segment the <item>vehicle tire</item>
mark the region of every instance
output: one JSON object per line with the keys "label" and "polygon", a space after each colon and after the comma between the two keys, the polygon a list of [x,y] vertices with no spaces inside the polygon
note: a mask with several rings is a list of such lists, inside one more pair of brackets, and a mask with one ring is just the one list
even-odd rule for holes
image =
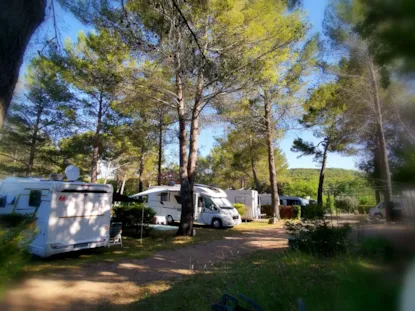
{"label": "vehicle tire", "polygon": [[220,219],[216,218],[212,220],[212,226],[213,228],[218,229],[222,228],[222,221]]}
{"label": "vehicle tire", "polygon": [[166,217],[167,225],[170,225],[174,223],[174,220],[172,216],[170,215],[169,215]]}
{"label": "vehicle tire", "polygon": [[374,216],[374,217],[376,220],[380,220],[383,219],[383,215],[380,213],[376,213]]}

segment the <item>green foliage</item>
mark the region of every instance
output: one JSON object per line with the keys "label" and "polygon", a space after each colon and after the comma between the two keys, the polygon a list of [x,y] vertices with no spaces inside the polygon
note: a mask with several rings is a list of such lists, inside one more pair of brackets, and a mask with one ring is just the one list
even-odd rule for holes
{"label": "green foliage", "polygon": [[[207,311],[212,309],[210,304],[219,300],[225,292],[236,298],[239,293],[243,293],[258,303],[262,310],[298,310],[298,298],[303,299],[306,310],[368,311],[372,310],[383,311],[396,310],[401,290],[401,273],[378,261],[345,256],[339,256],[324,260],[302,253],[290,251],[286,252],[279,252],[259,251],[247,257],[228,262],[205,274],[199,274],[176,283],[170,288],[158,294],[152,295],[136,302],[132,307],[137,309],[144,305],[149,311],[156,310],[186,310],[191,305],[197,305],[199,311]],[[241,308],[253,309],[250,305],[246,304],[239,299]]]}
{"label": "green foliage", "polygon": [[360,252],[364,255],[373,258],[378,258],[384,260],[390,260],[395,258],[396,254],[395,249],[390,241],[384,238],[380,237],[364,237],[360,244]]}
{"label": "green foliage", "polygon": [[30,258],[30,254],[27,252],[27,248],[37,233],[35,218],[31,216],[19,215],[13,214],[11,215],[2,215],[0,218],[0,263],[1,267],[0,272],[0,292],[9,285],[11,280],[17,276],[21,271]]}
{"label": "green foliage", "polygon": [[330,257],[345,253],[351,244],[348,237],[352,229],[349,226],[335,227],[328,226],[325,222],[315,221],[317,222],[301,222],[295,223],[287,222],[285,226],[288,232],[289,238],[289,244],[292,249],[312,254],[319,257]]}
{"label": "green foliage", "polygon": [[336,209],[340,210],[340,211],[352,213],[353,212],[356,210],[359,204],[358,200],[354,197],[346,196],[342,196],[340,197],[336,197],[335,201],[335,205]]}
{"label": "green foliage", "polygon": [[[148,224],[153,223],[156,213],[153,209],[146,207],[144,203],[124,203],[119,206],[113,208],[114,221],[118,221],[122,222],[124,227],[138,227],[141,223]],[[144,218],[142,218],[143,212],[144,208]]]}
{"label": "green foliage", "polygon": [[302,209],[302,213],[301,217],[305,220],[310,220],[323,219],[324,217],[325,211],[323,207],[322,206],[315,203],[310,203],[310,204]]}
{"label": "green foliage", "polygon": [[373,205],[358,205],[357,209],[360,215],[361,214],[368,214],[369,210],[375,206]]}
{"label": "green foliage", "polygon": [[240,215],[242,216],[246,214],[246,208],[244,204],[240,203],[234,203],[233,205]]}
{"label": "green foliage", "polygon": [[269,217],[273,217],[274,211],[272,207],[272,205],[261,205],[261,213],[268,215],[266,216]]}
{"label": "green foliage", "polygon": [[292,215],[293,213],[293,218],[299,220],[301,219],[301,206],[295,205],[293,205],[292,208],[293,212]]}
{"label": "green foliage", "polygon": [[354,1],[362,4],[362,19],[358,26],[359,32],[371,43],[371,49],[376,57],[377,62],[381,65],[392,65],[397,66],[403,72],[410,73],[415,71],[415,60],[414,56],[415,48],[414,43],[415,13],[415,6],[413,1],[409,0],[397,0],[393,1],[373,0],[367,1]]}

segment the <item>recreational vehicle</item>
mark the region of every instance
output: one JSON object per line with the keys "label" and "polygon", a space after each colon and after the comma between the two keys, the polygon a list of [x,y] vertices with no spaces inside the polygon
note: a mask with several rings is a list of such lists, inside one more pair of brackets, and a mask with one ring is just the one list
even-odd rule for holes
{"label": "recreational vehicle", "polygon": [[[194,195],[195,213],[194,218],[196,223],[214,226],[214,228],[231,227],[241,224],[241,218],[238,212],[229,201],[225,192],[221,189],[204,185],[194,185]],[[154,210],[157,216],[162,216],[166,217],[167,223],[171,224],[175,221],[180,221],[181,213],[181,206],[180,185],[172,186],[155,186],[143,192],[130,196],[132,198],[143,197],[147,196],[147,205]]]}
{"label": "recreational vehicle", "polygon": [[245,213],[242,216],[243,219],[250,220],[259,219],[261,216],[261,211],[258,193],[256,190],[225,190],[229,201],[233,204],[237,203],[244,204],[246,209]]}
{"label": "recreational vehicle", "polygon": [[[309,205],[309,200],[304,199],[299,197],[285,196],[280,195],[282,196],[279,196],[280,201],[279,204],[284,206],[288,206],[297,205],[303,207]],[[271,194],[265,193],[259,195],[260,200],[259,200],[261,205],[271,205]]]}
{"label": "recreational vehicle", "polygon": [[38,233],[29,247],[30,253],[43,257],[47,257],[54,254],[91,248],[108,246],[109,241],[110,211],[112,200],[113,189],[111,185],[103,184],[93,184],[78,182],[67,182],[52,180],[45,180],[33,178],[17,178],[11,177],[2,181],[0,188],[0,214],[22,213],[36,215]]}

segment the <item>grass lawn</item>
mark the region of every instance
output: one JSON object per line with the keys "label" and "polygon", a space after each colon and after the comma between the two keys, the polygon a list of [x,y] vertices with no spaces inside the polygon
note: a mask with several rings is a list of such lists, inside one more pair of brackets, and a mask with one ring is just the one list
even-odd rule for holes
{"label": "grass lawn", "polygon": [[[305,304],[307,310],[361,310],[368,311],[397,310],[397,298],[400,290],[401,278],[402,273],[398,273],[389,264],[347,256],[329,259],[319,259],[293,251],[274,253],[262,251],[242,260],[222,265],[207,273],[195,275],[185,280],[172,283],[157,284],[161,292],[155,294],[151,288],[134,304],[127,306],[121,310],[211,310],[211,304],[219,299],[225,292],[235,296],[240,292],[254,299],[264,310],[298,310],[297,300],[300,296]],[[112,309],[108,306],[102,310]]]}
{"label": "grass lawn", "polygon": [[207,243],[211,241],[222,239],[226,237],[238,235],[250,230],[267,229],[279,226],[282,224],[272,225],[261,222],[245,222],[236,227],[227,229],[214,229],[207,227],[196,227],[196,237],[179,237],[175,236],[176,231],[155,231],[151,232],[150,236],[143,239],[142,244],[139,238],[134,235],[123,236],[123,247],[115,246],[108,248],[93,249],[77,252],[63,254],[44,259],[33,257],[23,271],[30,272],[48,272],[55,269],[60,269],[75,268],[87,263],[106,261],[115,261],[123,259],[140,259],[148,257],[157,251],[164,250],[174,249],[199,243]]}

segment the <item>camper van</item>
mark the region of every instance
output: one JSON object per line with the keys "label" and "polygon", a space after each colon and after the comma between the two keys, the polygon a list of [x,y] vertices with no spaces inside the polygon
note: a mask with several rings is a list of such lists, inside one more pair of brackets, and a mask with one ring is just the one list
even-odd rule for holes
{"label": "camper van", "polygon": [[229,201],[233,204],[237,203],[244,204],[246,208],[246,212],[242,215],[242,219],[250,220],[259,219],[261,216],[261,211],[258,193],[256,190],[225,190]]}
{"label": "camper van", "polygon": [[[299,197],[285,196],[281,195],[282,196],[279,196],[280,201],[280,205],[287,206],[297,205],[303,207],[309,205],[309,200],[304,199]],[[265,193],[259,195],[260,199],[259,200],[261,205],[271,205],[271,194]]]}
{"label": "camper van", "polygon": [[111,185],[103,184],[93,184],[78,182],[67,182],[52,180],[45,180],[33,178],[17,178],[11,177],[2,181],[0,188],[0,214],[8,214],[15,213],[36,215],[38,233],[29,247],[30,252],[41,257],[47,257],[54,254],[75,251],[84,249],[108,246],[109,241],[110,211],[112,201],[113,189]]}
{"label": "camper van", "polygon": [[[195,213],[194,218],[196,223],[214,226],[214,228],[231,227],[241,224],[241,218],[238,212],[229,201],[225,192],[219,188],[202,185],[194,185],[194,195]],[[172,186],[155,186],[143,192],[130,196],[132,198],[143,197],[147,197],[147,205],[155,211],[157,216],[165,217],[168,223],[170,224],[176,221],[180,221],[181,215],[181,206],[180,185]]]}

